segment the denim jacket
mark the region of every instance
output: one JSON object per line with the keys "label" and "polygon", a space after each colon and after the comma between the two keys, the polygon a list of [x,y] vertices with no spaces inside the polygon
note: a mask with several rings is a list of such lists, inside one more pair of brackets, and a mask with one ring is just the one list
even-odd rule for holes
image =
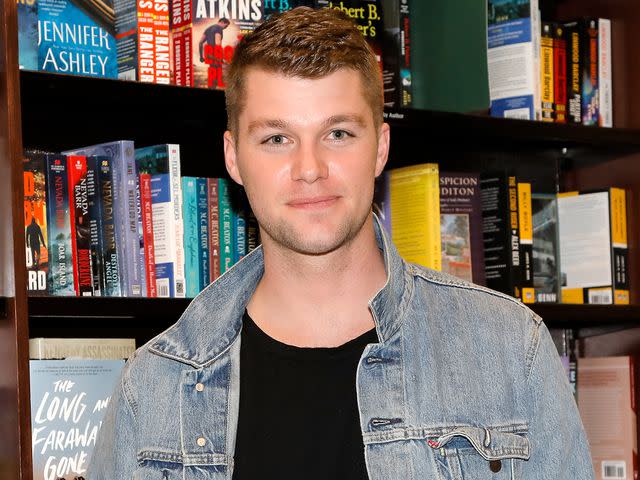
{"label": "denim jacket", "polygon": [[[595,478],[585,433],[565,374],[547,328],[536,314],[509,296],[403,261],[375,218],[376,237],[386,264],[387,282],[369,303],[379,341],[366,347],[359,362],[355,381],[368,475],[371,480],[479,480],[587,480]],[[110,402],[87,473],[88,480],[232,480],[239,399],[239,358],[243,312],[263,273],[263,252],[258,248],[202,292],[191,303],[177,323],[139,349],[128,362]],[[286,461],[286,453],[275,461]]]}

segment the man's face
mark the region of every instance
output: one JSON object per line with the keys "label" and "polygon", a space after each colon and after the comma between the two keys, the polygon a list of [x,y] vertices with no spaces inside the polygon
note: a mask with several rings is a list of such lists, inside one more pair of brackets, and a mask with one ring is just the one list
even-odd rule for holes
{"label": "man's face", "polygon": [[310,255],[319,255],[333,251],[346,244],[359,234],[370,212],[375,177],[382,172],[387,158],[389,142],[389,128],[385,123],[377,132],[373,119],[372,112],[363,95],[360,74],[346,68],[320,79],[293,78],[252,68],[245,77],[244,109],[238,118],[237,139],[229,132],[225,132],[225,157],[228,170],[233,179],[244,186],[252,208],[261,227],[264,242],[271,241],[287,249]]}

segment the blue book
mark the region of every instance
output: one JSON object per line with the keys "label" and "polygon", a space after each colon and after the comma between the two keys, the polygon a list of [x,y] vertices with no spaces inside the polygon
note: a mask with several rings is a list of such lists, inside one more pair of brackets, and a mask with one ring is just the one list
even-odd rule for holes
{"label": "blue book", "polygon": [[19,61],[19,68],[29,70],[38,70],[38,5],[36,0],[17,0],[18,29]]}
{"label": "blue book", "polygon": [[29,364],[30,373],[31,423],[32,432],[33,480],[47,480],[53,478],[79,478],[86,477],[86,471],[106,409],[123,367],[125,360],[107,360],[86,359],[82,360],[31,360]]}
{"label": "blue book", "polygon": [[234,223],[229,186],[229,180],[221,178],[218,179],[219,185],[218,191],[219,199],[219,221],[220,243],[220,273],[223,274],[233,265],[234,258],[233,247],[233,237]]}
{"label": "blue book", "polygon": [[199,274],[199,291],[203,290],[210,282],[210,259],[209,236],[209,221],[208,198],[209,196],[207,178],[198,177],[196,180],[197,194],[198,237],[198,252]]}
{"label": "blue book", "polygon": [[196,296],[200,291],[199,270],[199,257],[198,246],[199,242],[198,227],[198,221],[197,194],[196,187],[197,179],[194,177],[182,177],[183,211],[185,266],[185,272],[187,297],[192,298]]}
{"label": "blue book", "polygon": [[63,152],[68,155],[94,155],[111,157],[112,161],[114,188],[113,187],[117,243],[121,285],[124,296],[133,297],[142,297],[142,278],[144,274],[144,264],[141,260],[140,255],[138,224],[139,197],[136,193],[136,170],[134,146],[133,141],[116,141]]}
{"label": "blue book", "polygon": [[72,248],[72,233],[70,219],[69,190],[67,160],[65,155],[47,155],[46,159],[47,211],[49,265],[48,280],[50,294],[58,296],[75,296],[74,275],[74,266]]}
{"label": "blue book", "polygon": [[246,255],[247,249],[247,227],[246,208],[243,204],[234,211],[234,230],[233,234],[234,250],[234,265]]}
{"label": "blue book", "polygon": [[117,65],[115,31],[115,14],[112,0],[103,0],[96,2],[83,2],[67,0],[38,0],[38,28],[40,40],[38,50],[38,70],[56,73],[109,78],[117,78]]}

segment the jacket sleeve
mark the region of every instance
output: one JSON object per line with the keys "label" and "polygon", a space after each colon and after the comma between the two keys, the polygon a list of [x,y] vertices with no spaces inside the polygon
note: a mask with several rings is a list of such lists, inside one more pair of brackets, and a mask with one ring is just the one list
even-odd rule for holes
{"label": "jacket sleeve", "polygon": [[98,433],[95,447],[90,457],[86,475],[87,480],[129,480],[133,478],[133,473],[137,467],[136,452],[136,419],[132,397],[127,382],[129,365],[127,364],[123,370],[121,377],[111,397],[100,429]]}
{"label": "jacket sleeve", "polygon": [[538,320],[533,319],[530,324],[529,347],[527,353],[527,363],[526,390],[528,397],[524,400],[528,408],[530,449],[531,455],[529,460],[524,462],[524,480],[546,480],[569,479],[591,480],[595,479],[588,442],[566,374],[561,364],[558,352],[546,326]]}

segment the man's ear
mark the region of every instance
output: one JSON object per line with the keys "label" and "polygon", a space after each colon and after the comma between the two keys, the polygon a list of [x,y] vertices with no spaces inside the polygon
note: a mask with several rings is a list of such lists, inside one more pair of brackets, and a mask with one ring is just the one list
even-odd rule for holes
{"label": "man's ear", "polygon": [[226,169],[233,180],[240,185],[243,185],[242,179],[237,164],[237,152],[235,140],[231,132],[227,130],[224,134],[224,152]]}
{"label": "man's ear", "polygon": [[378,177],[383,171],[388,159],[390,144],[390,128],[387,123],[383,123],[380,127],[378,138],[378,148],[376,162],[375,177]]}

